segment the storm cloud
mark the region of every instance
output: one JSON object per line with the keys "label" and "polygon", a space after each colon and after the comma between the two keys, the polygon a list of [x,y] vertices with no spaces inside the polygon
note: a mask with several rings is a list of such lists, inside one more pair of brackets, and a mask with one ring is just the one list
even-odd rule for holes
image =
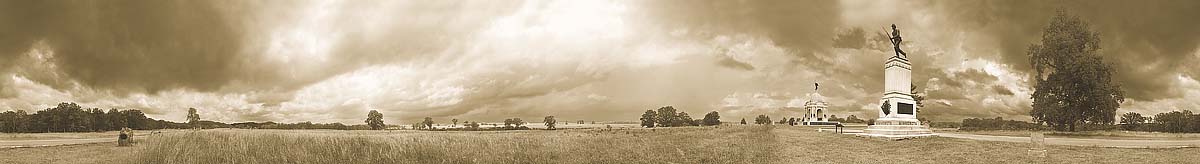
{"label": "storm cloud", "polygon": [[[382,111],[388,123],[414,122],[424,117],[481,121],[550,115],[569,120],[634,120],[642,111],[670,105],[694,115],[716,110],[730,120],[765,114],[794,117],[801,113],[796,106],[818,92],[832,103],[832,115],[872,118],[883,88],[883,60],[894,54],[882,28],[896,23],[905,35],[904,47],[914,62],[913,83],[928,99],[922,117],[945,122],[974,117],[1028,119],[1031,73],[1026,51],[1029,45],[1039,41],[1044,27],[1054,13],[1062,10],[1090,22],[1092,29],[1101,33],[1104,57],[1117,68],[1116,79],[1129,95],[1121,110],[1151,113],[1200,108],[1195,97],[1200,95],[1200,58],[1200,22],[1190,18],[1200,14],[1200,3],[1189,1],[802,1],[233,1],[126,0],[86,2],[80,1],[0,1],[0,76],[0,110],[39,110],[67,100],[91,107],[141,109],[154,118],[181,121],[186,108],[198,108],[206,118],[218,121],[335,122],[359,124],[369,109]],[[814,92],[813,83],[821,83],[821,89]]]}

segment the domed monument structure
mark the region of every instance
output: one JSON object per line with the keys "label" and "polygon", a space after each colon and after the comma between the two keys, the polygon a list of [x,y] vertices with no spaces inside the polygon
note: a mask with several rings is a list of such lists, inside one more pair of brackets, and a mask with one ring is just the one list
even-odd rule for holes
{"label": "domed monument structure", "polygon": [[898,30],[894,24],[892,26],[893,32],[889,39],[893,44],[896,55],[889,58],[885,63],[885,88],[881,101],[881,107],[879,111],[879,117],[873,125],[868,126],[861,135],[875,137],[882,137],[892,139],[899,139],[915,137],[931,136],[935,135],[917,119],[915,100],[910,94],[912,66],[907,57],[905,52],[899,48],[901,40]]}
{"label": "domed monument structure", "polygon": [[840,122],[829,121],[829,113],[828,109],[829,103],[825,101],[825,98],[817,91],[819,88],[819,84],[813,84],[815,85],[813,93],[808,94],[808,101],[804,102],[803,108],[805,111],[805,115],[802,117],[801,122],[802,125],[835,125]]}

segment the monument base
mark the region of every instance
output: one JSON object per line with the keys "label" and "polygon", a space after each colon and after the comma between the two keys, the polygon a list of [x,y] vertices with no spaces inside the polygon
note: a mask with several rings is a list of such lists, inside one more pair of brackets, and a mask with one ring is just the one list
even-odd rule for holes
{"label": "monument base", "polygon": [[807,122],[802,122],[801,125],[815,126],[816,125],[835,125],[840,124],[840,122],[830,121],[809,121]]}
{"label": "monument base", "polygon": [[921,125],[919,121],[915,119],[903,118],[882,118],[875,121],[875,124],[867,127],[864,131],[864,133],[856,134],[859,136],[885,138],[895,140],[911,138],[937,136],[927,127]]}

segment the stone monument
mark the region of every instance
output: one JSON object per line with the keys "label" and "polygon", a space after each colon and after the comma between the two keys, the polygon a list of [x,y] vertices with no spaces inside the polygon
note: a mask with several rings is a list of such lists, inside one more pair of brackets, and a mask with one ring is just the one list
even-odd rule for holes
{"label": "stone monument", "polygon": [[822,95],[818,93],[819,88],[819,84],[814,83],[814,92],[808,95],[809,99],[804,103],[803,108],[805,110],[805,114],[800,121],[802,125],[836,125],[840,123],[838,122],[829,120],[829,113],[828,109],[829,104]]}
{"label": "stone monument", "polygon": [[878,113],[880,117],[861,134],[862,136],[879,137],[894,139],[900,139],[916,137],[934,136],[934,134],[917,119],[915,101],[910,93],[911,81],[911,74],[912,66],[908,59],[906,54],[900,48],[901,41],[898,29],[893,23],[892,27],[893,31],[889,39],[893,43],[896,55],[889,58],[884,64],[885,70],[885,88],[881,101],[881,108]]}

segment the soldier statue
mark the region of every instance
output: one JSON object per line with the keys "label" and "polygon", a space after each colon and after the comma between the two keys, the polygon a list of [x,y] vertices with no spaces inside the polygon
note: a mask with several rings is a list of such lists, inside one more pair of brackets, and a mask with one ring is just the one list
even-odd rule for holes
{"label": "soldier statue", "polygon": [[896,57],[906,58],[907,57],[905,52],[900,48],[900,45],[902,41],[899,30],[895,24],[891,25],[893,31],[889,39],[893,45],[896,53]]}

